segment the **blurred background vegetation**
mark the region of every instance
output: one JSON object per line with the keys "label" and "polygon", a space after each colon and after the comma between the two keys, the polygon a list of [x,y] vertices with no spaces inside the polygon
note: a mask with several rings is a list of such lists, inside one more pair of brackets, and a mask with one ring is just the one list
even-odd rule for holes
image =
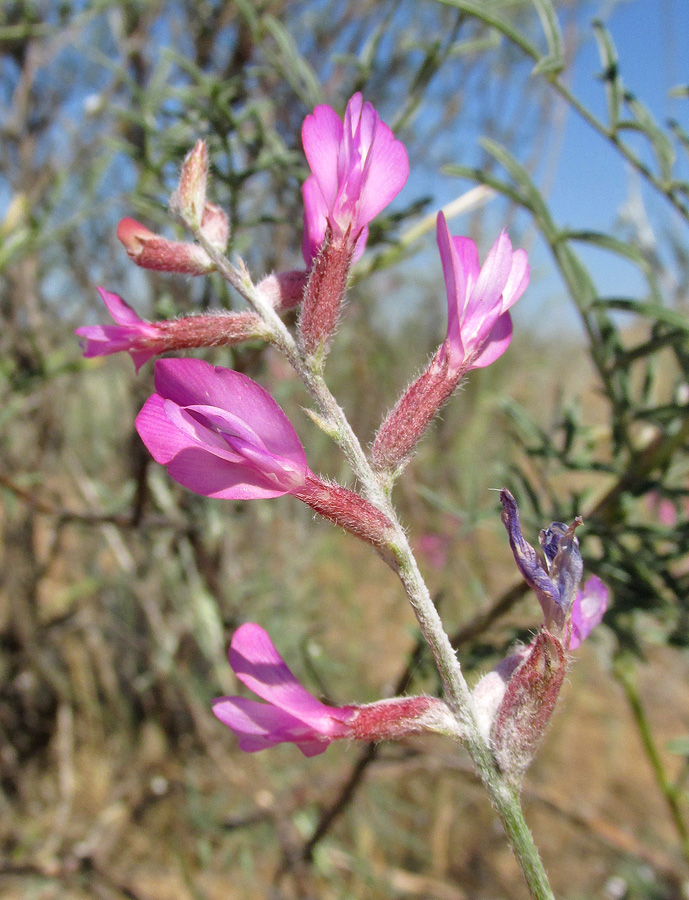
{"label": "blurred background vegetation", "polygon": [[[443,740],[374,747],[338,746],[307,762],[293,746],[246,756],[210,712],[209,700],[236,689],[224,652],[232,631],[241,621],[259,621],[309,688],[337,704],[440,688],[398,584],[368,548],[311,517],[293,498],[244,504],[209,501],[179,489],[148,457],[133,429],[134,416],[152,387],[150,364],[136,377],[128,356],[82,361],[73,328],[107,318],[94,290],[98,283],[121,294],[143,315],[154,318],[237,304],[220,278],[188,280],[136,270],[114,238],[117,219],[130,214],[165,234],[178,234],[165,209],[181,160],[199,136],[208,141],[213,167],[211,197],[231,214],[233,246],[256,275],[300,265],[300,185],[306,171],[299,136],[303,116],[319,101],[341,109],[353,90],[362,90],[409,148],[413,174],[397,205],[374,227],[329,364],[329,381],[364,442],[444,334],[445,300],[431,226],[437,206],[483,184],[450,227],[477,239],[484,254],[502,226],[532,254],[532,301],[522,300],[511,350],[454,398],[399,484],[396,495],[443,615],[472,679],[498,661],[515,638],[537,627],[540,613],[517,579],[491,488],[509,486],[517,495],[530,539],[547,523],[583,514],[582,546],[588,572],[602,576],[613,594],[605,624],[580,652],[546,742],[524,785],[527,810],[558,897],[683,898],[689,896],[687,801],[689,632],[689,396],[687,86],[671,84],[671,107],[628,92],[624,74],[649,87],[661,59],[617,57],[614,36],[618,5],[564,0],[308,0],[171,0],[10,2],[0,10],[0,563],[0,898],[129,898],[135,900],[242,898],[523,898],[526,890],[466,759]],[[341,458],[298,409],[307,399],[279,356],[256,345],[207,355],[258,378],[286,408],[307,446],[312,469],[348,480]],[[678,41],[687,13],[662,5],[668,40]],[[559,184],[565,178],[565,199],[586,198],[581,215],[567,216]],[[580,74],[595,39],[600,67]],[[642,24],[654,3],[630,0]]]}

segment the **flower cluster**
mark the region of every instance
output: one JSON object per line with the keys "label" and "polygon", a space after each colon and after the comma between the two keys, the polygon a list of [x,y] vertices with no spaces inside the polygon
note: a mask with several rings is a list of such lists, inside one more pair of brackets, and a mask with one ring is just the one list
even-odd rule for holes
{"label": "flower cluster", "polygon": [[[505,231],[498,237],[481,266],[477,245],[467,237],[452,236],[442,211],[437,218],[437,240],[448,303],[447,334],[423,372],[407,388],[382,423],[368,457],[354,440],[336,402],[327,400],[321,378],[325,357],[334,336],[351,266],[365,252],[369,223],[400,193],[410,172],[406,150],[370,103],[357,93],[349,100],[342,120],[330,106],[320,105],[304,121],[301,138],[311,173],[303,184],[305,270],[271,273],[255,286],[242,263],[234,268],[224,256],[231,228],[225,212],[207,200],[208,153],[202,140],[188,154],[170,206],[193,233],[194,241],[169,240],[130,218],[121,220],[117,234],[131,259],[143,268],[196,276],[218,271],[253,306],[250,311],[205,314],[158,322],[145,321],[116,294],[98,289],[115,324],[78,328],[86,358],[127,351],[137,367],[166,352],[260,340],[272,343],[286,354],[320,406],[313,419],[341,444],[363,486],[359,492],[315,475],[294,426],[268,392],[245,375],[195,358],[170,358],[155,361],[155,389],[136,418],[137,431],[153,457],[179,485],[207,497],[234,501],[294,496],[320,515],[370,544],[398,572],[418,613],[413,560],[389,499],[390,486],[414,451],[428,425],[470,370],[489,366],[505,352],[512,338],[510,309],[528,287],[529,267],[525,250],[514,250]],[[545,623],[530,646],[517,650],[467,694],[469,711],[427,696],[397,698],[366,705],[330,706],[313,697],[296,679],[260,625],[245,623],[233,635],[228,658],[235,676],[261,700],[228,695],[213,702],[214,714],[239,736],[239,748],[251,752],[291,741],[307,756],[322,753],[333,739],[384,740],[431,731],[462,739],[470,727],[485,740],[499,768],[517,783],[543,732],[563,680],[568,656],[601,620],[607,603],[607,589],[594,577],[579,589],[583,567],[575,531],[580,519],[569,526],[556,522],[540,533],[543,559],[523,537],[514,497],[502,491],[503,517],[517,564],[541,604]],[[280,317],[282,311],[300,307],[294,335]],[[423,628],[429,617],[418,615]]]}

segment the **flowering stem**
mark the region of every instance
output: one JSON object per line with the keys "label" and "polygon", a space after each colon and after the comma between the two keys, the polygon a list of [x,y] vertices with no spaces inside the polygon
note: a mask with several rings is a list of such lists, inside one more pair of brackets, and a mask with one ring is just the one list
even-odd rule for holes
{"label": "flowering stem", "polygon": [[283,352],[304,383],[319,409],[318,423],[342,449],[360,483],[363,496],[390,520],[392,528],[388,555],[384,556],[400,578],[415,613],[424,637],[432,652],[443,682],[447,702],[459,722],[465,745],[487,790],[520,866],[533,900],[554,900],[544,868],[522,812],[518,794],[507,782],[498,768],[488,743],[479,731],[473,699],[459,662],[428,590],[390,497],[391,482],[387,473],[374,471],[342,409],[330,391],[317,364],[310,364],[301,353],[295,340],[269,301],[253,283],[248,273],[231,265],[223,254],[206,239],[199,228],[194,228],[195,236],[212,260],[217,270],[250,304],[270,329],[272,342]]}

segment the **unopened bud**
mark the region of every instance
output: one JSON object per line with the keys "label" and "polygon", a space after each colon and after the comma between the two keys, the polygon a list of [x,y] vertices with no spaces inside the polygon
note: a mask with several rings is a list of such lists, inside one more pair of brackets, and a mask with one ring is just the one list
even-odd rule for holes
{"label": "unopened bud", "polygon": [[203,140],[198,140],[195,146],[187,155],[183,164],[178,187],[171,199],[171,206],[175,209],[190,228],[197,228],[201,226],[206,199],[206,186],[208,170],[208,154],[206,145]]}
{"label": "unopened bud", "polygon": [[117,236],[124,246],[128,255],[138,266],[148,269],[196,276],[206,274],[214,270],[214,265],[204,250],[196,244],[169,240],[154,233],[133,218],[123,218],[118,225]]}
{"label": "unopened bud", "polygon": [[285,311],[299,305],[302,301],[309,274],[306,270],[291,270],[272,274],[263,279],[257,286],[259,290],[268,300],[276,311]]}
{"label": "unopened bud", "polygon": [[226,214],[219,206],[206,202],[205,205],[201,225],[201,230],[205,238],[219,251],[224,252],[227,246],[229,238],[229,220]]}
{"label": "unopened bud", "polygon": [[347,280],[354,248],[347,235],[342,239],[334,239],[329,228],[325,238],[311,269],[305,291],[299,322],[299,338],[302,349],[307,356],[321,360],[325,357],[336,328],[347,286]]}

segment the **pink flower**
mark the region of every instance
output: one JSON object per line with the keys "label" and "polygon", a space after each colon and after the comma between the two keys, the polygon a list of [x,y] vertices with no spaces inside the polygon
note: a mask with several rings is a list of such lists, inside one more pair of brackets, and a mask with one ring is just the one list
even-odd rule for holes
{"label": "pink flower", "polygon": [[512,323],[508,310],[520,297],[528,284],[530,271],[526,251],[520,250],[513,252],[510,240],[504,230],[490,251],[484,265],[480,266],[476,244],[467,237],[451,237],[443,212],[437,218],[437,239],[443,268],[448,300],[448,328],[445,346],[453,372],[488,366],[503,354],[509,345],[512,335]]}
{"label": "pink flower", "polygon": [[137,370],[158,351],[149,347],[158,337],[158,331],[155,325],[140,318],[130,306],[116,294],[99,287],[98,291],[113,319],[118,324],[102,326],[87,326],[76,329],[75,334],[81,338],[84,357],[89,358],[125,351],[130,352]]}
{"label": "pink flower", "polygon": [[649,512],[657,517],[657,521],[662,525],[671,528],[675,526],[677,522],[677,511],[675,505],[670,499],[661,497],[660,493],[654,490],[649,492],[646,496],[646,505]]}
{"label": "pink flower", "polygon": [[602,620],[608,604],[608,588],[597,576],[593,576],[585,582],[583,588],[579,590],[573,604],[571,615],[571,634],[569,644],[569,651],[575,650],[590,634],[593,630]]}
{"label": "pink flower", "polygon": [[160,359],[155,366],[156,393],[149,398],[136,420],[137,430],[156,461],[167,466],[171,477],[190,490],[207,496],[230,499],[247,499],[277,497],[291,492],[306,484],[308,470],[304,449],[293,427],[278,405],[263,388],[242,374],[195,359]]}
{"label": "pink flower", "polygon": [[441,570],[445,567],[447,561],[448,553],[452,540],[451,536],[445,533],[427,532],[419,536],[416,542],[416,550],[425,557],[429,565],[433,568]]}
{"label": "pink flower", "polygon": [[235,696],[218,698],[213,704],[213,711],[218,719],[238,734],[240,750],[255,752],[284,742],[295,743],[307,758],[324,752],[332,740],[343,738],[357,739],[369,741],[396,738],[424,731],[431,731],[458,736],[458,726],[446,705],[438,699],[425,696],[384,700],[370,705],[334,707],[324,704],[311,695],[297,680],[277,651],[267,633],[257,624],[245,623],[233,635],[229,653],[230,664],[239,680],[266,703]]}
{"label": "pink flower", "polygon": [[448,326],[446,339],[433,356],[426,368],[405,390],[381,426],[372,446],[372,462],[377,469],[391,471],[405,465],[430,422],[456,389],[462,377],[471,369],[487,366],[504,353],[511,341],[512,323],[508,310],[522,294],[528,284],[529,270],[526,251],[522,250],[513,251],[508,237],[504,231],[491,250],[484,265],[480,268],[476,244],[466,237],[451,237],[442,211],[437,217],[437,237],[446,286],[448,305]]}
{"label": "pink flower", "polygon": [[304,225],[303,255],[308,265],[316,257],[325,237],[328,224],[335,242],[345,240],[354,250],[354,259],[358,259],[364,250],[368,234],[367,226],[398,194],[406,182],[409,172],[408,156],[402,143],[398,141],[370,103],[364,103],[360,93],[355,93],[349,101],[343,122],[331,107],[319,104],[305,120],[302,129],[303,147],[312,173],[303,185]]}
{"label": "pink flower", "polygon": [[84,356],[88,358],[113,354],[119,352],[129,352],[138,371],[143,364],[151,358],[167,351],[210,346],[231,345],[254,338],[268,338],[259,318],[255,313],[247,311],[198,315],[152,323],[141,319],[121,297],[98,287],[100,294],[116,324],[108,326],[88,326],[77,329],[75,333],[81,338]]}
{"label": "pink flower", "polygon": [[155,367],[156,393],[149,398],[136,420],[137,431],[156,461],[167,466],[168,474],[181,485],[199,494],[215,498],[243,500],[293,495],[324,517],[375,547],[383,556],[388,552],[393,530],[392,522],[381,511],[355,492],[320,478],[309,469],[303,447],[287,416],[264,389],[244,375],[200,360],[187,358],[158,360]]}
{"label": "pink flower", "polygon": [[257,624],[247,623],[234,632],[229,653],[230,665],[241,682],[267,703],[239,697],[223,697],[213,702],[213,711],[217,718],[238,734],[240,749],[253,752],[284,742],[294,742],[307,757],[323,753],[332,739],[346,736],[348,722],[356,715],[353,707],[336,708],[325,705],[312,696],[297,680],[275,648],[267,633]]}

